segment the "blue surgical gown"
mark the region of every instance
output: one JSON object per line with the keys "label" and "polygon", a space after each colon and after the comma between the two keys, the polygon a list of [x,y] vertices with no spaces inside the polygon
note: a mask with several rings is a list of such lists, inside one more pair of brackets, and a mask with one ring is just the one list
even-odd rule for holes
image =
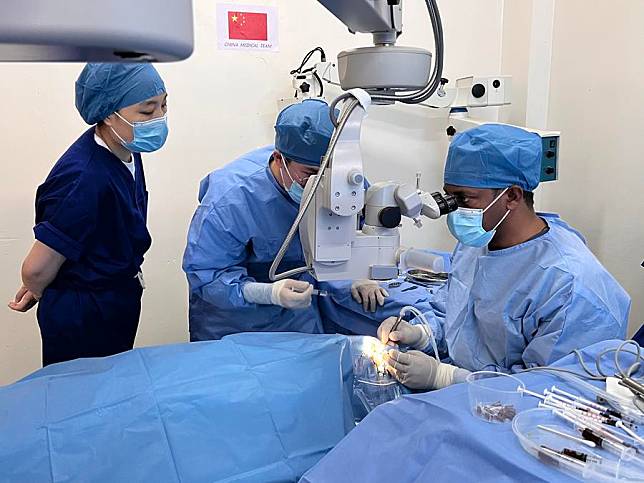
{"label": "blue surgical gown", "polygon": [[134,154],[136,181],[124,164],[108,150],[94,142],[94,128],[89,128],[60,158],[45,181],[37,190],[35,238],[66,258],[55,279],[44,292],[38,306],[37,315],[43,343],[43,365],[84,357],[105,356],[132,349],[140,315],[142,288],[136,277],[152,240],[146,226],[147,210],[147,194],[144,174],[140,154]]}
{"label": "blue surgical gown", "polygon": [[[298,212],[298,206],[278,183],[269,168],[269,160],[274,148],[267,146],[245,154],[223,168],[214,171],[201,181],[199,195],[199,205],[191,222],[183,263],[189,284],[189,316],[191,341],[218,339],[228,334],[241,332],[266,331],[322,333],[323,329],[315,297],[309,309],[291,310],[276,306],[247,303],[243,295],[243,286],[249,282],[269,283],[268,271]],[[291,244],[280,267],[279,272],[305,265],[300,240],[297,236]],[[298,278],[314,283],[312,277],[305,273]]]}
{"label": "blue surgical gown", "polygon": [[627,293],[599,262],[587,247],[582,236],[557,216],[540,214],[549,226],[548,232],[534,239],[510,248],[492,251],[487,248],[475,248],[458,245],[454,252],[448,284],[436,292],[426,316],[436,335],[439,347],[455,365],[472,371],[485,370],[515,372],[527,367],[550,364],[576,349],[609,339],[624,338],[631,302]]}

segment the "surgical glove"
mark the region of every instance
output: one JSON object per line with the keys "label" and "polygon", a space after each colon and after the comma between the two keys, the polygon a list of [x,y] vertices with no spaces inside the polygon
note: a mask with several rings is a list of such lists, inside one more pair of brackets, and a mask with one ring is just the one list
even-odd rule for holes
{"label": "surgical glove", "polygon": [[286,279],[273,283],[271,297],[273,304],[281,306],[288,309],[303,309],[311,306],[312,298],[313,286],[308,282],[289,279]]}
{"label": "surgical glove", "polygon": [[243,287],[244,299],[249,303],[268,305],[278,305],[290,309],[297,309],[309,307],[311,305],[311,301],[313,286],[307,282],[289,279],[285,279],[274,283],[266,283],[248,282]]}
{"label": "surgical glove", "polygon": [[433,357],[419,351],[410,351],[405,353],[393,350],[386,354],[385,359],[389,372],[402,384],[409,388],[419,390],[425,390],[440,389],[451,385],[457,382],[461,382],[468,371],[449,364],[441,363]]}
{"label": "surgical glove", "polygon": [[428,344],[429,340],[429,336],[422,325],[414,325],[404,320],[401,321],[395,331],[392,332],[392,328],[397,323],[398,317],[390,317],[381,323],[377,331],[377,335],[384,345],[390,341],[399,344],[403,344],[411,347],[415,349],[424,349]]}
{"label": "surgical glove", "polygon": [[353,283],[351,287],[352,298],[358,303],[363,305],[364,311],[375,312],[378,306],[383,306],[384,304],[385,298],[389,296],[388,292],[378,284],[378,282],[370,280],[358,280]]}

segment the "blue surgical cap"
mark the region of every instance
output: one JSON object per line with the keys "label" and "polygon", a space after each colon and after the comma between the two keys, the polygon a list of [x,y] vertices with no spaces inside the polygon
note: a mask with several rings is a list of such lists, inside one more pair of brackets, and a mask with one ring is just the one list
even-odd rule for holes
{"label": "blue surgical cap", "polygon": [[141,102],[165,92],[165,87],[162,79],[154,67],[150,64],[118,63],[90,63],[85,66],[76,82],[76,107],[83,119],[89,124],[94,124],[103,120],[118,110]]}
{"label": "blue surgical cap", "polygon": [[310,166],[319,167],[322,158],[327,150],[334,128],[329,115],[329,106],[323,101],[316,99],[309,99],[299,103],[288,106],[279,114],[275,127],[276,134],[275,141],[275,148],[288,160],[292,160]]}
{"label": "blue surgical cap", "polygon": [[531,193],[539,184],[541,171],[542,145],[540,136],[520,128],[496,124],[487,124],[468,130],[456,135],[449,148],[444,175],[445,184],[468,187],[496,189],[516,185]]}

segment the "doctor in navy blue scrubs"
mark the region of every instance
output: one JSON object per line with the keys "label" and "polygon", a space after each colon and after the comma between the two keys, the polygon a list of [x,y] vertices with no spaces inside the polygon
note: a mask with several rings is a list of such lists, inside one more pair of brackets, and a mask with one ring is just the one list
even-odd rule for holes
{"label": "doctor in navy blue scrubs", "polygon": [[151,238],[146,225],[148,196],[140,153],[156,151],[163,146],[167,137],[167,95],[163,81],[151,64],[87,64],[76,82],[76,106],[83,119],[92,126],[75,141],[56,163],[45,181],[37,190],[36,199],[35,242],[22,265],[22,286],[8,307],[23,313],[38,304],[37,316],[42,339],[43,365],[84,357],[96,357],[112,355],[132,348],[138,326],[143,288],[141,269],[144,255],[151,245]]}

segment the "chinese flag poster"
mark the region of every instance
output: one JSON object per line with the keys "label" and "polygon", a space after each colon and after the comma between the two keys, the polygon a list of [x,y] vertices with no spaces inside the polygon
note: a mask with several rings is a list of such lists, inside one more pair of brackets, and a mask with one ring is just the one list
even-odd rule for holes
{"label": "chinese flag poster", "polygon": [[248,12],[242,12],[228,11],[228,18],[229,38],[235,40],[251,40],[268,41],[268,16],[266,13]]}
{"label": "chinese flag poster", "polygon": [[264,6],[243,5],[238,3],[217,4],[218,44],[220,49],[227,50],[243,50],[278,51],[278,18],[277,8]]}

